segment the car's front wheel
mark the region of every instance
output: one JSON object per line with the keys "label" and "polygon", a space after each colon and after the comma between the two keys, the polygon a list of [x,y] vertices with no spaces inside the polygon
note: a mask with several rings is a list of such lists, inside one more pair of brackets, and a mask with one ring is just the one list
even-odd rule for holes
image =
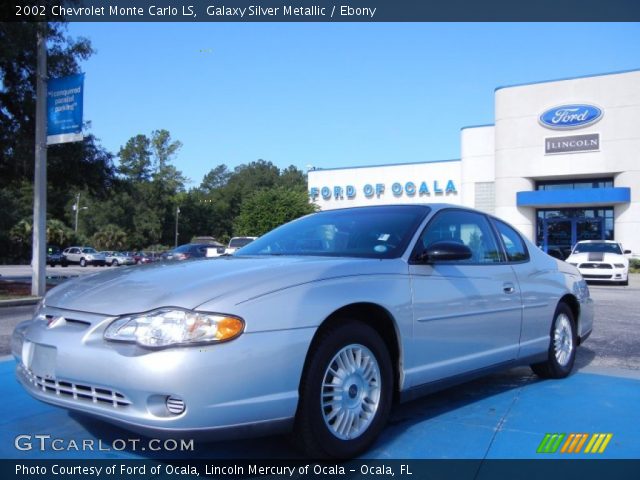
{"label": "car's front wheel", "polygon": [[113,260],[111,264],[111,266],[117,267],[118,265],[119,267],[119,262],[117,260]]}
{"label": "car's front wheel", "polygon": [[300,397],[294,433],[298,444],[313,458],[351,458],[366,450],[384,428],[392,404],[393,378],[391,359],[385,343],[373,328],[360,322],[345,319],[345,322],[321,332],[311,348],[300,387]]}
{"label": "car's front wheel", "polygon": [[79,263],[81,267],[86,267],[87,263],[85,259],[83,258],[82,257]]}
{"label": "car's front wheel", "polygon": [[532,370],[539,376],[545,378],[553,378],[557,379],[567,377],[572,370],[574,365],[577,346],[577,336],[576,325],[573,313],[566,303],[560,303],[556,310],[550,333],[550,344],[548,352],[548,357],[546,361],[531,365]]}

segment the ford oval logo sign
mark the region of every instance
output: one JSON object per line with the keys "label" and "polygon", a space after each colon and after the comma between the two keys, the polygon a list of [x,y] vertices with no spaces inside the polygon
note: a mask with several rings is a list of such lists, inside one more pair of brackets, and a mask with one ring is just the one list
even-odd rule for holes
{"label": "ford oval logo sign", "polygon": [[572,104],[554,107],[545,111],[539,118],[540,123],[547,128],[559,130],[573,129],[585,127],[596,123],[603,115],[602,109],[592,105],[584,104]]}

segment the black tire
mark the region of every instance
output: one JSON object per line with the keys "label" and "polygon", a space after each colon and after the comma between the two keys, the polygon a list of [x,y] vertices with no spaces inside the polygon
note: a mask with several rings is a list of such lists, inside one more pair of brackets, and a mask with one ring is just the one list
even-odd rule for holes
{"label": "black tire", "polygon": [[119,262],[117,260],[113,260],[111,264],[111,266],[115,266],[115,267],[119,266]]}
{"label": "black tire", "polygon": [[[393,398],[393,375],[391,359],[387,348],[380,336],[372,327],[358,321],[347,320],[318,334],[309,352],[300,386],[300,395],[294,429],[294,442],[310,457],[319,459],[340,458],[351,458],[365,451],[375,440],[383,429],[388,418]],[[342,380],[329,367],[337,367],[336,359],[340,353],[350,356],[349,359],[365,368],[345,375],[345,383],[348,388],[345,402],[351,402],[350,406],[340,405],[339,410],[328,405],[321,406],[321,398],[329,398],[331,390],[322,386],[328,375],[332,377],[331,385]],[[349,433],[345,434],[347,438],[340,438],[340,433],[333,430],[341,428],[342,411],[352,418],[344,424]],[[361,429],[354,432],[355,438],[349,438],[352,429]],[[358,352],[362,355],[359,362],[356,356]],[[357,422],[364,422],[360,427]]]}
{"label": "black tire", "polygon": [[87,266],[87,263],[85,259],[83,258],[82,257],[79,263],[81,268],[82,266],[83,268]]}
{"label": "black tire", "polygon": [[[577,346],[577,335],[576,324],[573,313],[566,303],[560,303],[555,312],[550,333],[550,343],[548,353],[548,357],[546,361],[531,365],[532,370],[539,376],[543,378],[547,378],[558,379],[567,377],[571,372],[574,366]],[[560,350],[563,346],[568,348],[564,356]]]}
{"label": "black tire", "polygon": [[621,286],[628,286],[629,284],[628,277],[627,279],[621,282],[620,283]]}

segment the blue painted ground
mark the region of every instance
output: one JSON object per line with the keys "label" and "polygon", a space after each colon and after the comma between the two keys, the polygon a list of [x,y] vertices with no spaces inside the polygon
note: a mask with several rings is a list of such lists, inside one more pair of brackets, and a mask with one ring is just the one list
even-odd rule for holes
{"label": "blue painted ground", "polygon": [[[562,381],[539,380],[524,367],[456,387],[397,407],[388,426],[375,446],[367,453],[366,458],[377,459],[481,459],[572,458],[640,458],[640,375],[626,377],[579,372]],[[40,450],[20,451],[13,446],[17,435],[50,434],[52,438],[73,439],[79,444],[85,439],[101,440],[104,446],[110,446],[115,439],[130,439],[138,436],[108,424],[41,403],[26,394],[14,378],[14,360],[0,362],[0,395],[6,406],[0,422],[0,458],[21,459],[101,458],[105,459],[164,458],[219,458],[223,459],[246,458],[292,459],[300,456],[285,436],[227,442],[195,442],[195,452],[157,453],[133,450],[88,452]],[[536,450],[546,433],[612,433],[613,437],[604,454],[537,454]]]}

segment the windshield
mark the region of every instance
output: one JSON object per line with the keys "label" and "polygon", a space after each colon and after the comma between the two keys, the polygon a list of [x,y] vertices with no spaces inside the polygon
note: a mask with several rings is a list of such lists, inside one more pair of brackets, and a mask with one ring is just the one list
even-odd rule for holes
{"label": "windshield", "polygon": [[242,238],[233,238],[230,240],[229,247],[232,248],[240,248],[254,241],[254,239],[245,237],[240,237]]}
{"label": "windshield", "polygon": [[382,258],[397,258],[404,252],[416,230],[429,211],[428,207],[420,205],[368,207],[325,211],[310,215],[284,225],[259,238],[236,252],[236,256],[266,255],[295,255]]}
{"label": "windshield", "polygon": [[623,254],[618,244],[614,243],[602,243],[578,243],[575,247],[573,253],[575,254],[580,253],[591,252],[606,253]]}

